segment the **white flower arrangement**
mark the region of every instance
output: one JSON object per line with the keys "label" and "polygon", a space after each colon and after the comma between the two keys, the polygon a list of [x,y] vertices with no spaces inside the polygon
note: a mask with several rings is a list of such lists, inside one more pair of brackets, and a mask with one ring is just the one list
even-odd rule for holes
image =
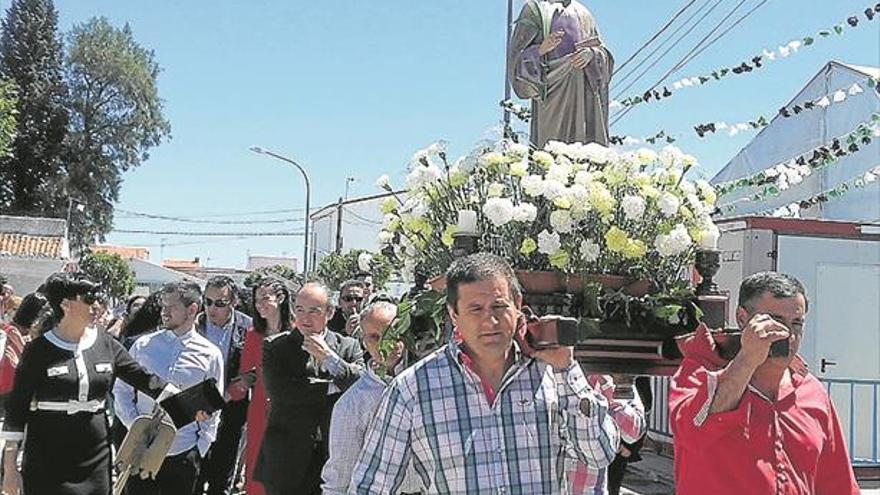
{"label": "white flower arrangement", "polygon": [[[450,164],[446,161],[445,147],[430,147],[415,153],[406,182],[408,193],[381,204],[385,219],[378,241],[398,258],[397,266],[414,268],[429,276],[443,273],[452,260],[451,248],[459,225],[459,214],[462,210],[474,212],[479,247],[505,257],[517,269],[609,274],[652,279],[660,289],[674,283],[683,267],[692,261],[697,247],[714,247],[720,233],[709,215],[715,208],[716,190],[705,181],[691,182],[686,175],[697,161],[673,146],[666,146],[659,154],[646,148],[622,153],[598,144],[550,142],[541,150],[503,139]],[[383,176],[376,184],[390,192],[392,185]]]}

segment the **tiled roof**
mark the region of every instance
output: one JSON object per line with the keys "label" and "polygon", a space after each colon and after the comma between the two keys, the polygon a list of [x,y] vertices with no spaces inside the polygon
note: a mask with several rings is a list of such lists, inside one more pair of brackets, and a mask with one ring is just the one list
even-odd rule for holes
{"label": "tiled roof", "polygon": [[37,258],[61,258],[65,255],[63,237],[57,237],[41,236],[11,233],[0,233],[0,256],[34,257]]}

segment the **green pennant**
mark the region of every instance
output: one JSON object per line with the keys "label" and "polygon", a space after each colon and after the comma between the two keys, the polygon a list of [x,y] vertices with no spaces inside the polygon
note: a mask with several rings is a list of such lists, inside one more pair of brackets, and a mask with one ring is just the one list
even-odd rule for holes
{"label": "green pennant", "polygon": [[730,72],[730,69],[728,68],[722,68],[720,72],[720,74],[722,77],[726,75]]}
{"label": "green pennant", "polygon": [[716,70],[711,73],[711,76],[717,80],[719,80],[721,77],[718,70]]}
{"label": "green pennant", "polygon": [[831,35],[831,32],[827,30],[822,30],[817,33],[821,36],[826,37],[827,37]]}
{"label": "green pennant", "polygon": [[804,46],[809,46],[813,44],[814,42],[814,38],[807,36],[808,37],[804,37],[802,41]]}
{"label": "green pennant", "polygon": [[843,33],[844,32],[844,28],[843,25],[839,24],[833,27],[834,31],[839,35]]}
{"label": "green pennant", "polygon": [[710,80],[710,77],[702,76],[703,75],[699,76],[699,80],[701,85]]}
{"label": "green pennant", "polygon": [[873,88],[877,85],[877,80],[873,78],[869,78],[867,81],[867,83],[868,87]]}

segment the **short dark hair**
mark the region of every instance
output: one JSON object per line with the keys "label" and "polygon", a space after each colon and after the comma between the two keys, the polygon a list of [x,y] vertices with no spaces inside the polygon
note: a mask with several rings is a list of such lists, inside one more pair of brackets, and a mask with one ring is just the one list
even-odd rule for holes
{"label": "short dark hair", "polygon": [[201,304],[202,292],[200,287],[196,282],[188,281],[173,281],[167,283],[162,287],[161,291],[163,295],[172,294],[177,294],[184,305],[188,307],[193,304]]}
{"label": "short dark hair", "polygon": [[365,271],[358,271],[354,276],[355,279],[365,278],[368,277],[372,277],[373,275],[372,273]]}
{"label": "short dark hair", "polygon": [[366,284],[362,281],[353,279],[349,279],[342,283],[340,287],[340,293],[350,288],[355,287],[362,289],[366,289]]}
{"label": "short dark hair", "polygon": [[805,288],[799,280],[792,276],[783,273],[768,271],[748,275],[741,283],[739,289],[738,306],[744,308],[751,314],[754,309],[754,301],[766,293],[770,293],[775,298],[790,298],[800,294],[804,297],[807,310],[808,308],[808,301]]}
{"label": "short dark hair", "polygon": [[101,286],[92,280],[82,272],[63,272],[50,275],[37,291],[44,295],[51,310],[44,323],[45,328],[50,328],[58,323],[65,315],[60,303],[65,299],[76,299],[79,295],[96,294],[101,294]]}
{"label": "short dark hair", "polygon": [[216,275],[209,278],[206,283],[206,288],[211,287],[219,289],[229,288],[230,294],[233,299],[238,298],[238,287],[235,281],[231,277],[224,275]]}
{"label": "short dark hair", "polygon": [[26,295],[21,302],[13,317],[13,323],[18,326],[26,329],[32,326],[40,315],[43,309],[47,304],[47,300],[43,294],[37,292]]}
{"label": "short dark hair", "polygon": [[446,286],[447,304],[456,310],[459,293],[459,285],[463,284],[489,280],[496,278],[506,279],[511,297],[518,298],[522,293],[520,285],[512,268],[502,257],[489,253],[477,253],[455,260],[446,272]]}

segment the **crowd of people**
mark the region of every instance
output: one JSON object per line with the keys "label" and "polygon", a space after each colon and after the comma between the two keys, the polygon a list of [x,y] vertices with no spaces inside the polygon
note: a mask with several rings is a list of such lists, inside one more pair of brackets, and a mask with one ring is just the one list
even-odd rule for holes
{"label": "crowd of people", "polygon": [[[537,350],[528,345],[521,289],[507,261],[482,252],[455,261],[445,276],[450,338],[426,355],[415,355],[401,343],[380,353],[380,341],[397,316],[397,301],[374,290],[370,274],[358,273],[340,286],[337,297],[319,281],[294,288],[283,279],[265,275],[249,287],[253,307],[242,304],[241,289],[230,277],[214,276],[202,287],[192,282],[172,282],[153,294],[125,299],[121,317],[111,318],[100,284],[79,273],[54,274],[35,292],[16,300],[0,331],[0,392],[4,409],[3,494],[108,494],[115,475],[112,458],[136,418],[156,412],[155,404],[195,384],[212,379],[226,404],[212,415],[200,410],[188,425],[180,426],[155,478],[131,477],[125,489],[129,495],[311,494],[520,493],[618,494],[626,462],[637,460],[652,399],[648,380],[637,379],[630,394],[621,394],[610,375],[585,374],[568,346]],[[721,359],[705,326],[681,343],[685,357],[670,390],[670,418],[675,436],[676,493],[773,493],[828,494],[858,493],[834,409],[826,393],[797,356],[807,305],[804,287],[792,277],[764,272],[743,281],[736,318],[743,332],[741,352],[730,362]],[[790,340],[788,355],[770,353],[772,342]],[[0,306],[7,312],[15,296],[12,287],[4,288]]]}

